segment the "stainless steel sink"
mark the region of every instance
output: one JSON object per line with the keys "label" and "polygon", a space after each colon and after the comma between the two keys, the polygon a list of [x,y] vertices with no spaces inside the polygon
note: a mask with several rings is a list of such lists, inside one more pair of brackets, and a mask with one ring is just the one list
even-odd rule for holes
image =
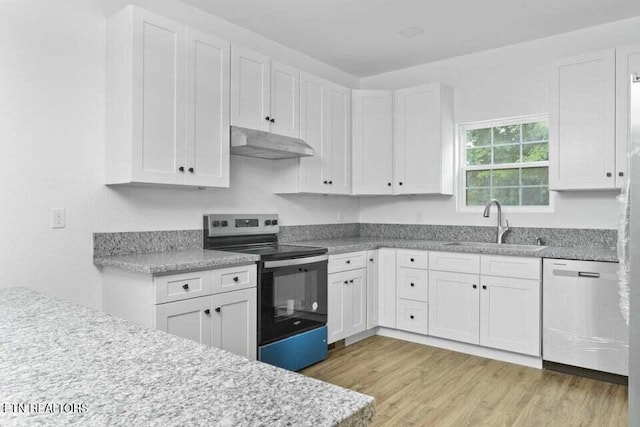
{"label": "stainless steel sink", "polygon": [[538,251],[542,250],[546,248],[546,246],[533,245],[519,244],[503,244],[483,242],[449,242],[444,244],[447,246],[473,247],[484,248],[494,248],[513,249],[517,249],[533,251]]}

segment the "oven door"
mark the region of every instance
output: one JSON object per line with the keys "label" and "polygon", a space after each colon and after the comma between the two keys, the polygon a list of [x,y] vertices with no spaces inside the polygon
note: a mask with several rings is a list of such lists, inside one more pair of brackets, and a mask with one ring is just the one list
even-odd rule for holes
{"label": "oven door", "polygon": [[259,285],[259,306],[258,339],[259,345],[267,344],[296,334],[323,326],[327,321],[327,255],[285,260],[269,261],[264,262]]}

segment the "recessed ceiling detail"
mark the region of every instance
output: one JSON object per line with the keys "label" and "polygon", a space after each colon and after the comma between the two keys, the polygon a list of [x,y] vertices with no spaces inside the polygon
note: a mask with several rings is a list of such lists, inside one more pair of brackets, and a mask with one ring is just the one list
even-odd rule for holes
{"label": "recessed ceiling detail", "polygon": [[[184,2],[327,63],[356,76],[361,77],[558,34],[640,15],[640,1],[636,0],[486,0],[480,1],[458,0],[331,0],[313,1],[291,0],[181,0]],[[418,36],[400,37],[398,33],[415,27],[425,33]]]}

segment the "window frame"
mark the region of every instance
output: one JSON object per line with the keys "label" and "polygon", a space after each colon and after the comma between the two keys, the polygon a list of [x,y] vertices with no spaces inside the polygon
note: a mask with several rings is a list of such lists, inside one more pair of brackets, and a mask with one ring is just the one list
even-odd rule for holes
{"label": "window frame", "polygon": [[[542,167],[549,167],[550,161],[543,161],[523,163],[492,164],[486,165],[478,165],[466,166],[467,149],[466,144],[466,132],[469,130],[489,128],[544,121],[549,122],[549,115],[545,113],[519,116],[481,121],[463,123],[457,125],[457,165],[456,169],[458,176],[458,181],[457,212],[470,213],[482,212],[485,206],[466,206],[466,172],[476,170],[525,168]],[[502,206],[503,212],[528,213],[549,213],[554,212],[555,204],[555,192],[549,190],[549,204],[544,206],[537,205],[517,206]]]}

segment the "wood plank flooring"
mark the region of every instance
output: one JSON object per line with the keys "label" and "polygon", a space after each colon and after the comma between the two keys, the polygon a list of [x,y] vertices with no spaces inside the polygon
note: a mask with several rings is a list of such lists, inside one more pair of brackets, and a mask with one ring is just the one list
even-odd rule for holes
{"label": "wood plank flooring", "polygon": [[379,336],[374,336],[350,346],[330,352],[328,359],[303,371],[305,375],[374,396],[376,400],[376,415],[373,426],[620,426],[627,426],[627,387],[570,375],[535,369]]}

